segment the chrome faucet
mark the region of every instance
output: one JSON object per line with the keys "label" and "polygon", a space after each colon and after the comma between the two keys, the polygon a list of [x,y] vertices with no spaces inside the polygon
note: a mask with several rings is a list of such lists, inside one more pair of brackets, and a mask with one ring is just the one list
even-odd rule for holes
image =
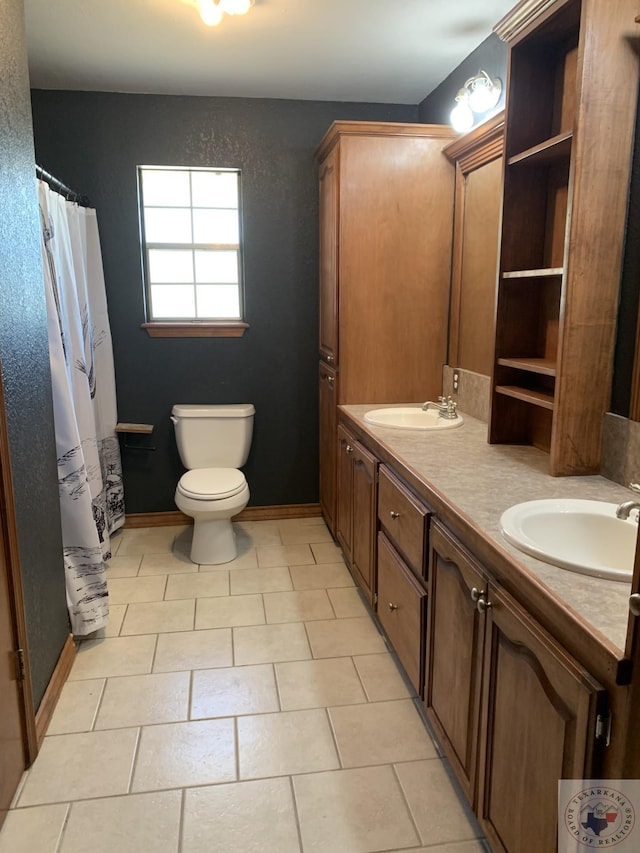
{"label": "chrome faucet", "polygon": [[[619,505],[616,510],[616,517],[623,520],[628,519],[631,512],[637,509],[640,514],[640,500],[627,500]],[[640,484],[632,483],[628,487],[635,492],[640,492]]]}
{"label": "chrome faucet", "polygon": [[452,397],[438,396],[438,403],[430,401],[425,402],[422,406],[422,410],[426,411],[432,408],[437,410],[439,412],[439,416],[446,419],[455,419],[458,417],[457,412],[457,403],[453,401]]}

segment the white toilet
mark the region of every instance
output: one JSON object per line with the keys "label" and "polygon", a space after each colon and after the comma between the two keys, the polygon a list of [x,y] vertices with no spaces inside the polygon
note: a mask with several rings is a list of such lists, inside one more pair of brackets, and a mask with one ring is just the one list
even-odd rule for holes
{"label": "white toilet", "polygon": [[179,510],[195,519],[190,557],[194,563],[213,565],[229,562],[236,557],[237,551],[231,518],[241,512],[248,503],[250,493],[244,474],[238,469],[246,463],[251,444],[255,410],[252,404],[232,405],[197,405],[175,404],[172,409],[171,419],[174,423],[178,451],[183,464],[188,470],[181,478],[176,488],[175,503]]}

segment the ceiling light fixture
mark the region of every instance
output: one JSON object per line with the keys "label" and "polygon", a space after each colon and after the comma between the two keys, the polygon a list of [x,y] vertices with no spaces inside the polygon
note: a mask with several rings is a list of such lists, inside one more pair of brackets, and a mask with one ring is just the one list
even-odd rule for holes
{"label": "ceiling light fixture", "polygon": [[476,76],[469,79],[458,92],[455,98],[456,104],[451,113],[450,117],[451,123],[455,130],[459,132],[465,132],[473,127],[475,120],[474,114],[482,114],[492,109],[498,104],[502,91],[502,81],[498,78],[492,79],[485,71],[480,70]]}
{"label": "ceiling light fixture", "polygon": [[208,26],[216,26],[221,22],[224,14],[231,15],[242,15],[247,13],[256,0],[199,0],[199,8],[202,21]]}

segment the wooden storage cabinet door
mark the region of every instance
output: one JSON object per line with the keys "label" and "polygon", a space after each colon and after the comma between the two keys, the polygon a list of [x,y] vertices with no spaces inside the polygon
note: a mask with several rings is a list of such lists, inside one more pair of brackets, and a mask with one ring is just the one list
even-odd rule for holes
{"label": "wooden storage cabinet door", "polygon": [[337,464],[336,445],[337,412],[336,405],[336,393],[337,375],[335,370],[320,361],[319,378],[319,493],[320,505],[326,522],[331,532],[335,534],[336,496],[336,468]]}
{"label": "wooden storage cabinet door", "polygon": [[475,803],[477,753],[483,642],[485,617],[478,612],[474,599],[486,589],[486,580],[475,562],[436,522],[432,524],[430,535],[429,601],[427,623],[425,694],[424,699],[426,714],[445,750],[455,773],[470,803]]}
{"label": "wooden storage cabinet door", "polygon": [[320,357],[330,364],[337,365],[338,355],[338,321],[337,317],[338,295],[338,206],[339,185],[338,180],[339,154],[337,146],[329,153],[319,169],[319,269],[320,291],[319,334]]}
{"label": "wooden storage cabinet door", "polygon": [[339,423],[337,433],[337,493],[335,533],[347,560],[350,564],[352,560],[353,514],[353,457],[355,440],[351,434],[343,425]]}
{"label": "wooden storage cabinet door", "polygon": [[377,479],[378,460],[360,444],[356,441],[352,455],[353,463],[353,501],[352,510],[353,518],[351,563],[359,578],[361,585],[370,605],[374,606],[376,587],[375,569],[376,565],[376,526]]}
{"label": "wooden storage cabinet door", "polygon": [[490,588],[485,639],[477,813],[482,827],[495,853],[539,853],[557,850],[557,781],[562,778],[593,778],[599,769],[594,764],[597,704],[607,701],[603,688],[527,615],[523,608],[500,589]]}
{"label": "wooden storage cabinet door", "polygon": [[405,559],[412,570],[420,577],[424,577],[426,573],[426,547],[428,519],[430,515],[429,509],[420,503],[389,471],[385,466],[381,466],[379,480],[378,515],[381,527],[389,539]]}
{"label": "wooden storage cabinet door", "polygon": [[420,696],[423,685],[423,657],[424,617],[427,594],[410,570],[404,564],[383,534],[378,533],[378,618],[403,666],[409,679]]}

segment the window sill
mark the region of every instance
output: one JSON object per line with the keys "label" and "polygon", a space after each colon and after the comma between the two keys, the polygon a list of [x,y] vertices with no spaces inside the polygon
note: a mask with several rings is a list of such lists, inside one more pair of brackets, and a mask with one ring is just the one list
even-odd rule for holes
{"label": "window sill", "polygon": [[164,323],[160,322],[144,323],[140,325],[145,330],[150,337],[171,337],[176,338],[199,337],[242,337],[249,327],[248,323],[240,321],[211,323],[203,322],[190,322],[180,323],[172,322]]}

